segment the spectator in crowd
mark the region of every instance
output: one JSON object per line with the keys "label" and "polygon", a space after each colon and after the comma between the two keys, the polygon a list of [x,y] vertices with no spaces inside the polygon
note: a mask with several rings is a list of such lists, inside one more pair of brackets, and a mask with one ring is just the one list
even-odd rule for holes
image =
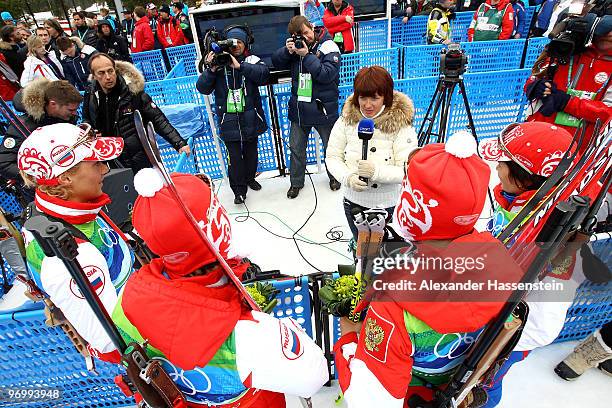
{"label": "spectator in crowd", "polygon": [[17,27],[21,35],[22,39],[22,43],[26,43],[28,39],[32,36],[32,32],[27,24],[23,22],[17,23]]}
{"label": "spectator in crowd", "polygon": [[[102,207],[110,203],[110,198],[102,191],[103,179],[110,169],[104,162],[115,159],[122,151],[123,145],[121,138],[98,138],[93,142],[95,136],[89,127],[59,123],[36,129],[24,143],[18,157],[19,167],[28,186],[35,188],[36,202],[34,213],[64,225],[77,237],[78,244],[76,260],[88,270],[88,276],[103,307],[111,313],[117,301],[117,295],[132,272],[134,255],[119,233],[98,214]],[[64,263],[57,256],[46,256],[31,232],[23,229],[28,266],[37,285],[48,294],[50,298],[85,341],[92,356],[109,361],[119,362],[119,356],[111,340],[84,297],[76,290],[70,274]],[[71,146],[72,156],[57,166],[54,161],[67,156],[58,155],[58,151],[67,151],[66,146]]]}
{"label": "spectator in crowd", "polygon": [[133,15],[131,10],[126,8],[123,12],[124,19],[121,24],[122,24],[122,33],[128,41],[128,44],[131,44],[132,40],[132,37],[135,25],[135,20],[133,19]]}
{"label": "spectator in crowd", "polygon": [[64,79],[63,69],[60,61],[56,58],[54,53],[46,51],[42,41],[40,38],[33,36],[27,41],[28,56],[24,64],[24,68],[20,83],[23,88],[33,80],[39,77],[44,77],[52,81],[57,80]]}
{"label": "spectator in crowd", "polygon": [[48,32],[46,28],[42,27],[38,27],[36,30],[36,34],[35,35],[39,38],[40,38],[47,51],[50,51],[48,47],[50,40],[49,32]]}
{"label": "spectator in crowd", "polygon": [[196,85],[199,92],[208,95],[214,91],[217,116],[221,118],[220,125],[220,135],[226,146],[229,156],[229,164],[228,173],[232,190],[235,196],[234,203],[239,204],[243,203],[247,194],[247,186],[256,191],[261,189],[261,185],[255,180],[258,162],[258,136],[267,130],[261,99],[258,87],[267,83],[269,75],[269,70],[265,63],[258,57],[250,54],[249,49],[250,44],[249,37],[250,33],[243,27],[233,27],[227,33],[227,38],[237,40],[237,45],[230,49],[231,65],[224,67],[213,64],[215,56],[213,51],[206,56],[206,61],[209,67],[203,72]]}
{"label": "spectator in crowd", "polygon": [[119,60],[131,62],[131,59],[129,51],[129,46],[126,38],[116,35],[109,21],[105,20],[101,20],[98,24],[98,41],[96,47],[98,51],[108,54],[116,60]]}
{"label": "spectator in crowd", "polygon": [[185,37],[188,42],[191,43],[193,42],[193,35],[188,16],[184,11],[184,4],[180,2],[176,2],[172,4],[174,14],[174,18],[178,21]]}
{"label": "spectator in crowd", "polygon": [[112,58],[105,54],[96,54],[90,59],[90,64],[93,80],[84,96],[83,113],[84,122],[89,123],[102,136],[119,135],[125,140],[125,150],[118,160],[125,167],[133,168],[134,173],[143,168],[152,167],[138,138],[133,115],[136,110],[140,111],[145,125],[149,122],[153,123],[156,133],[162,137],[178,151],[190,154],[190,149],[186,142],[169,122],[163,113],[144,90],[144,77],[132,64],[120,61],[115,62]]}
{"label": "spectator in crowd", "polygon": [[[20,104],[15,103],[15,107],[26,112],[20,118],[25,127],[31,132],[40,127],[58,123],[76,123],[77,117],[77,110],[83,99],[77,90],[71,84],[64,80],[56,81],[51,81],[45,78],[37,78],[19,92]],[[17,162],[17,155],[24,138],[13,124],[8,129],[3,143],[0,147],[0,176],[8,180],[14,180],[22,185]]]}
{"label": "spectator in crowd", "polygon": [[[146,15],[146,13],[143,7],[137,6],[134,10],[135,19],[136,21],[132,37],[131,50],[133,53],[153,50],[155,45],[154,33],[151,28],[149,19]],[[155,10],[156,14],[157,10]]]}
{"label": "spectator in crowd", "polygon": [[26,53],[20,52],[20,48],[18,44],[21,40],[21,35],[18,30],[14,25],[6,25],[0,29],[0,52],[4,55],[6,62],[17,76],[20,77],[23,71],[23,65],[27,57]]}
{"label": "spectator in crowd", "polygon": [[532,35],[535,37],[539,37],[543,36],[545,32],[549,30],[549,25],[554,25],[556,20],[551,21],[551,17],[554,10],[556,6],[559,2],[559,0],[535,0],[535,5],[541,5],[540,9],[539,9],[535,25],[533,29]]}
{"label": "spectator in crowd", "polygon": [[[527,110],[527,121],[542,121],[556,124],[564,128],[573,134],[583,119],[587,123],[586,135],[591,136],[595,121],[599,118],[605,123],[612,118],[612,89],[611,85],[612,61],[612,26],[604,24],[596,24],[593,28],[593,36],[592,45],[584,48],[585,44],[577,44],[577,50],[569,59],[568,64],[559,64],[550,79],[551,71],[549,67],[551,60],[545,49],[532,68],[532,76],[528,79],[525,89],[528,100],[531,102]],[[593,18],[589,21],[594,22],[594,14],[587,14]]]}
{"label": "spectator in crowd", "polygon": [[[377,207],[386,209],[390,218],[398,198],[409,155],[418,145],[415,131],[412,125],[414,117],[414,107],[412,102],[406,95],[394,90],[393,80],[391,76],[383,67],[373,66],[360,69],[355,78],[354,85],[354,94],[348,97],[344,105],[341,116],[332,129],[326,155],[326,164],[330,172],[344,186],[344,197],[343,202],[345,214],[354,239],[357,240],[357,228],[353,220],[354,209],[365,210]],[[362,118],[374,119],[374,133],[368,145],[369,149],[367,160],[362,160],[362,140],[358,138],[357,129],[359,123]],[[360,177],[368,179],[364,182]]]}
{"label": "spectator in crowd", "polygon": [[160,8],[160,13],[158,18],[157,35],[159,41],[164,49],[166,48],[183,45],[188,43],[184,35],[178,20],[170,15],[170,6],[165,5]]}
{"label": "spectator in crowd", "polygon": [[526,12],[525,5],[522,0],[511,0],[512,5],[514,13],[514,27],[511,39],[512,38],[518,39],[522,37],[522,32],[524,34],[525,26],[530,23],[526,21]]}
{"label": "spectator in crowd", "polygon": [[147,6],[147,16],[149,21],[148,23],[152,31],[154,39],[154,49],[161,49],[161,44],[158,39],[156,34],[157,26],[157,21],[159,17],[159,13],[154,3],[149,3]]}
{"label": "spectator in crowd", "polygon": [[115,19],[110,13],[109,9],[105,8],[100,8],[100,20],[102,20],[98,22],[98,30],[99,28],[100,22],[106,20],[115,34],[119,34],[119,25]]}
{"label": "spectator in crowd", "polygon": [[59,22],[55,19],[47,19],[44,23],[44,27],[47,31],[49,35],[49,41],[46,47],[48,51],[54,50],[57,58],[60,59],[61,55],[59,48],[57,46],[57,40],[61,37],[65,37],[66,35],[61,26]]}
{"label": "spectator in crowd", "polygon": [[429,14],[427,26],[427,44],[449,44],[452,42],[451,33],[451,20],[454,19],[454,13],[453,8],[455,4],[455,0],[438,0],[436,6]]}
{"label": "spectator in crowd", "polygon": [[573,0],[560,0],[556,2],[554,7],[550,16],[548,27],[542,36],[550,36],[552,31],[556,24],[560,21],[559,19],[561,15],[566,13]]}
{"label": "spectator in crowd", "polygon": [[3,26],[13,26],[15,25],[15,21],[10,12],[5,11],[1,13],[0,14],[0,18],[2,21]]}
{"label": "spectator in crowd", "polygon": [[411,17],[415,15],[418,9],[418,5],[416,0],[399,0],[394,4],[392,6],[392,12],[391,10],[392,17],[397,18],[402,17],[402,23],[406,24]]}
{"label": "spectator in crowd", "polygon": [[352,53],[354,50],[354,41],[352,32],[352,28],[354,24],[354,13],[353,6],[343,0],[331,0],[328,4],[323,17],[323,23],[342,53]]}
{"label": "spectator in crowd", "polygon": [[425,0],[420,3],[420,8],[418,14],[419,15],[429,15],[431,11],[436,5],[436,0]]}
{"label": "spectator in crowd", "polygon": [[[306,148],[309,135],[314,126],[323,141],[325,151],[332,127],[338,117],[340,51],[337,45],[328,37],[318,38],[311,23],[303,16],[295,16],[288,23],[288,32],[292,37],[287,39],[285,46],[276,51],[272,57],[273,65],[280,69],[291,69],[292,89],[288,107],[291,124],[290,135],[290,176],[291,186],[287,193],[288,198],[296,198],[304,185],[306,164]],[[330,189],[334,191],[340,189],[340,184],[328,171]],[[302,36],[297,45],[293,36]]]}
{"label": "spectator in crowd", "polygon": [[318,0],[306,0],[304,3],[304,15],[308,20],[315,28],[320,27],[325,27],[322,19],[325,11],[324,5]]}
{"label": "spectator in crowd", "polygon": [[87,18],[83,11],[73,13],[73,20],[75,28],[72,33],[72,37],[77,37],[85,44],[90,46],[95,47],[98,39],[96,33],[95,29],[89,27],[86,20]]}
{"label": "spectator in crowd", "polygon": [[14,72],[10,66],[6,63],[6,59],[4,54],[0,53],[0,96],[6,101],[12,101],[15,95],[20,88],[19,78]]}
{"label": "spectator in crowd", "polygon": [[88,63],[92,55],[98,52],[96,49],[83,43],[78,37],[62,37],[58,39],[57,43],[62,55],[60,59],[66,80],[67,80],[80,91],[84,91],[88,88],[90,71]]}
{"label": "spectator in crowd", "polygon": [[509,0],[486,0],[486,2],[480,5],[474,14],[468,30],[468,41],[479,41],[502,40],[510,39],[514,29],[514,15],[513,8]]}

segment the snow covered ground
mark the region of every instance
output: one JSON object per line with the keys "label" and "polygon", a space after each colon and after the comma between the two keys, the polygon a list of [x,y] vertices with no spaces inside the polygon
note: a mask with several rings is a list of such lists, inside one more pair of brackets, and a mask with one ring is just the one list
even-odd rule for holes
{"label": "snow covered ground", "polygon": [[[611,406],[612,396],[612,379],[597,370],[590,370],[577,381],[570,383],[563,381],[555,375],[552,368],[574,348],[575,342],[568,342],[549,346],[535,351],[524,361],[516,365],[506,377],[504,384],[504,396],[500,408],[526,407],[531,408],[570,408],[579,407],[602,408]],[[278,238],[267,232],[252,219],[245,220],[237,217],[246,215],[245,206],[233,204],[233,195],[228,184],[217,183],[220,198],[232,218],[233,238],[243,253],[247,255],[264,270],[278,269],[287,274],[296,275],[314,272],[314,268],[303,260],[292,240]],[[315,206],[315,194],[308,178],[298,198],[292,200],[286,199],[286,192],[289,187],[289,178],[267,178],[265,174],[258,178],[263,187],[261,191],[249,191],[246,202],[251,215],[265,227],[274,233],[289,237],[302,225]],[[300,233],[303,238],[316,242],[327,242],[326,233],[333,227],[343,232],[346,239],[350,234],[342,207],[342,191],[333,192],[329,190],[326,173],[312,175],[318,203],[315,213]],[[317,268],[327,271],[335,270],[337,264],[349,262],[346,243],[336,243],[324,246],[314,245],[299,242],[300,250],[306,259]],[[338,392],[337,384],[330,387],[324,387],[313,399],[313,407],[335,407],[334,400]],[[299,399],[291,397],[288,406],[292,408],[301,407]],[[311,166],[311,171],[316,172],[316,166]],[[480,222],[486,223],[486,215]],[[494,175],[492,183],[498,182]]]}

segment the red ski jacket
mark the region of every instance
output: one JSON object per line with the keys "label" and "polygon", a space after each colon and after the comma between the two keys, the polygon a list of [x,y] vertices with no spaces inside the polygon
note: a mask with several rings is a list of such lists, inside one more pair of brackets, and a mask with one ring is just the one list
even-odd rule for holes
{"label": "red ski jacket", "polygon": [[[0,60],[4,66],[0,68],[0,97],[6,101],[12,101],[14,96],[19,89],[19,79],[12,71],[6,62],[6,60],[3,54],[0,54]],[[9,70],[5,73],[9,76],[11,74],[18,80],[14,81],[9,80],[5,74],[4,69]]]}
{"label": "red ski jacket", "polygon": [[[612,72],[612,57],[603,55],[593,47],[589,47],[583,52],[574,56],[572,64],[559,65],[553,79],[554,84],[560,91],[567,91],[568,85],[575,81],[574,90],[597,92],[594,100],[571,96],[569,101],[563,111],[575,117],[584,119],[587,123],[586,135],[590,136],[595,122],[599,117],[605,125],[612,117],[612,107],[608,106],[612,103],[612,92],[610,76]],[[536,106],[535,100],[531,104],[531,110],[528,114],[527,121],[542,121],[555,124],[557,113],[547,117],[541,114]],[[537,69],[542,71],[547,69],[549,62],[547,58]],[[562,126],[572,134],[576,131],[576,127]],[[538,78],[531,76],[526,83],[525,88]],[[572,71],[571,76],[568,81],[570,66]]]}
{"label": "red ski jacket", "polygon": [[145,16],[138,20],[135,24],[134,30],[132,34],[132,38],[131,51],[134,53],[153,50],[154,48],[154,38],[152,30],[149,24],[149,20],[147,16]]}
{"label": "red ski jacket", "polygon": [[[325,27],[333,39],[337,33],[341,33],[344,43],[344,52],[354,52],[354,38],[351,30],[354,24],[354,11],[353,6],[344,1],[339,11],[337,13],[331,1],[325,10],[323,17],[323,22]],[[353,19],[353,23],[348,23],[345,18],[349,16]]]}
{"label": "red ski jacket", "polygon": [[[503,16],[501,24],[502,28],[499,34],[498,40],[503,40],[510,39],[514,28],[514,12],[512,6],[510,5]],[[506,7],[509,4],[510,0],[500,0],[496,6],[491,5],[491,0],[486,0],[485,4],[480,7],[484,7],[484,11],[490,8],[494,8],[498,10],[498,12],[503,12]],[[478,19],[479,6],[474,13],[473,19],[468,30],[468,41],[473,41],[475,31],[474,27]]]}
{"label": "red ski jacket", "polygon": [[164,49],[170,47],[179,46],[184,45],[190,43],[185,37],[183,33],[179,23],[171,16],[166,22],[161,18],[158,19],[157,24],[157,36],[161,44]]}

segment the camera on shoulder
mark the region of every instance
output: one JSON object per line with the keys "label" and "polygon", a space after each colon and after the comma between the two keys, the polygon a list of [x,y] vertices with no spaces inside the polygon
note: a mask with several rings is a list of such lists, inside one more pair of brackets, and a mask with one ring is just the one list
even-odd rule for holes
{"label": "camera on shoulder", "polygon": [[204,43],[205,55],[207,55],[211,52],[215,55],[209,65],[214,66],[223,67],[231,65],[230,49],[238,45],[237,39],[225,39],[223,35],[213,27],[205,32],[203,41]]}

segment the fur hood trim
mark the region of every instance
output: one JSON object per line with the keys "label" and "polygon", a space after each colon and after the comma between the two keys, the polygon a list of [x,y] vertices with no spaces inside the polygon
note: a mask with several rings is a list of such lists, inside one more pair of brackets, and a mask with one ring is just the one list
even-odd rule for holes
{"label": "fur hood trim", "polygon": [[[393,97],[393,103],[391,107],[386,107],[382,114],[374,120],[376,128],[380,129],[383,133],[396,134],[402,128],[412,125],[414,117],[414,106],[412,100],[402,93],[394,90]],[[356,125],[363,117],[359,109],[352,104],[354,93],[346,99],[342,112],[342,116],[348,125]]]}
{"label": "fur hood trim", "polygon": [[12,49],[12,45],[4,41],[0,40],[0,49],[5,50],[10,50]]}
{"label": "fur hood trim", "polygon": [[27,114],[31,116],[35,121],[39,121],[45,113],[44,107],[45,105],[45,91],[51,82],[48,78],[40,77],[33,80],[23,89],[22,104]]}
{"label": "fur hood trim", "polygon": [[116,61],[116,70],[118,74],[122,76],[128,86],[129,90],[132,94],[137,94],[144,91],[145,81],[143,74],[132,64],[124,61]]}

